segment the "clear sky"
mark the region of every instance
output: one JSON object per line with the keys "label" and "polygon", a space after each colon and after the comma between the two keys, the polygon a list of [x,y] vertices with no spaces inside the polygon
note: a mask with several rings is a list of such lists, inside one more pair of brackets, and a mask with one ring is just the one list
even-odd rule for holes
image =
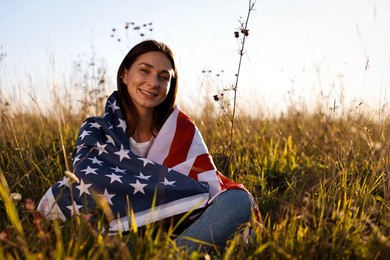
{"label": "clear sky", "polygon": [[[96,63],[104,63],[109,77],[115,82],[116,71],[124,55],[131,46],[140,40],[139,31],[129,30],[127,36],[124,27],[127,22],[133,22],[137,25],[150,24],[153,31],[145,30],[146,38],[153,38],[167,43],[176,54],[180,78],[180,96],[183,101],[196,105],[233,82],[238,63],[238,43],[232,34],[238,26],[240,17],[245,18],[248,8],[248,0],[205,0],[189,1],[169,0],[129,1],[121,0],[106,1],[100,0],[68,1],[40,0],[30,1],[12,0],[0,0],[0,76],[1,88],[3,92],[17,88],[29,92],[31,88],[38,93],[47,93],[49,79],[54,77],[59,81],[73,73],[73,64],[78,61],[87,62],[93,58]],[[389,101],[390,67],[390,0],[257,0],[254,11],[249,20],[249,34],[238,89],[238,105],[248,107],[254,115],[260,110],[272,113],[281,111],[287,104],[304,102],[312,108],[311,102],[320,100],[328,106],[344,103],[347,107],[356,107],[360,102],[375,109]],[[203,69],[212,70],[212,74],[202,74]],[[220,76],[216,76],[221,70],[225,71]],[[113,27],[115,36],[111,37]]]}

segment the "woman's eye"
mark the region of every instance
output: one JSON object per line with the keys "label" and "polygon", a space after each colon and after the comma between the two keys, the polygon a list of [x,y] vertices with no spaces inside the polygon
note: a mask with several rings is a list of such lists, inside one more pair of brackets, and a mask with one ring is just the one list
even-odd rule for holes
{"label": "woman's eye", "polygon": [[141,69],[139,70],[143,73],[149,73],[149,70],[147,69]]}
{"label": "woman's eye", "polygon": [[165,81],[169,81],[170,79],[170,77],[165,75],[161,75],[160,78],[161,80]]}

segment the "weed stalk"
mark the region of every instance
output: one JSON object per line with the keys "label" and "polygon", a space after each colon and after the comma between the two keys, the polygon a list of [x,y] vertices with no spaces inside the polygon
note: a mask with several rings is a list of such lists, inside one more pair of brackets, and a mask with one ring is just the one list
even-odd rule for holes
{"label": "weed stalk", "polygon": [[255,2],[251,0],[249,0],[249,6],[245,22],[240,21],[240,25],[237,32],[236,30],[234,34],[236,38],[240,38],[240,32],[242,37],[240,41],[239,42],[239,50],[238,48],[239,60],[237,70],[237,72],[235,76],[236,77],[234,85],[232,89],[234,94],[233,99],[233,107],[232,114],[230,119],[231,123],[230,140],[229,147],[230,145],[230,151],[232,151],[233,140],[234,132],[234,124],[236,112],[236,107],[237,91],[242,61],[243,56],[245,53],[245,46],[246,40],[249,34],[248,24],[250,15],[251,13],[254,9]]}

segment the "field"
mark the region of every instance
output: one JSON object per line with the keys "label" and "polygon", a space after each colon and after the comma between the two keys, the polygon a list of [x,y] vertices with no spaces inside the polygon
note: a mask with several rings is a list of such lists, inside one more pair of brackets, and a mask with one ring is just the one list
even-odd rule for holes
{"label": "field", "polygon": [[[194,118],[219,168],[226,176],[244,184],[256,198],[263,218],[261,222],[254,221],[246,226],[230,241],[226,250],[207,253],[197,252],[189,256],[176,247],[170,233],[150,224],[142,233],[137,229],[123,236],[109,237],[99,232],[81,217],[77,217],[65,223],[47,221],[39,218],[35,211],[36,204],[51,185],[62,177],[68,167],[80,124],[91,110],[81,109],[74,113],[64,99],[58,99],[51,113],[32,111],[11,110],[9,104],[1,103],[0,128],[0,259],[43,259],[47,258],[68,259],[229,259],[390,259],[390,198],[389,187],[390,147],[389,143],[390,121],[383,113],[364,113],[357,110],[336,115],[320,105],[311,111],[291,108],[288,113],[278,116],[252,118],[243,114],[235,117],[235,129],[231,146],[229,124],[220,122],[210,107],[198,118]],[[104,98],[101,94],[88,96],[88,100],[95,101],[94,113],[99,112]]]}

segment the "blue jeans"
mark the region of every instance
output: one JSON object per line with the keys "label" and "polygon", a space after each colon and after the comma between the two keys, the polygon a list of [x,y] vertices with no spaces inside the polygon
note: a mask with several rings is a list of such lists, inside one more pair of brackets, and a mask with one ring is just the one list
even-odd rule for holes
{"label": "blue jeans", "polygon": [[185,247],[190,251],[196,250],[199,248],[207,249],[208,247],[184,237],[187,237],[213,244],[219,247],[224,247],[228,239],[233,236],[238,226],[251,220],[252,212],[255,203],[251,195],[245,191],[240,189],[232,189],[224,192],[218,195],[214,200],[194,223],[193,223],[176,238],[176,245],[180,247]]}

